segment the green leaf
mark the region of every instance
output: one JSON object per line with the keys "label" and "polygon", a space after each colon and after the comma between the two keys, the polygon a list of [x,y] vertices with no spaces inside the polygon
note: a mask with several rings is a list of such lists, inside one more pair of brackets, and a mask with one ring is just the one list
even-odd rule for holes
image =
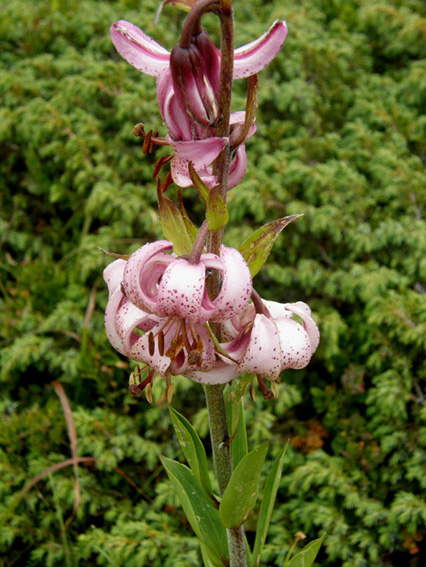
{"label": "green leaf", "polygon": [[203,543],[208,554],[209,558],[215,567],[222,567],[227,564],[228,558],[228,551],[226,531],[221,523],[218,510],[212,506],[202,488],[189,468],[182,464],[162,456],[161,461],[178,496],[188,520],[199,540]]}
{"label": "green leaf", "polygon": [[296,555],[287,563],[286,567],[311,567],[314,562],[325,537],[324,533],[322,537],[311,542],[300,552]]}
{"label": "green leaf", "polygon": [[249,266],[252,277],[257,274],[265,263],[269,255],[276,238],[289,223],[303,215],[291,215],[271,222],[257,230],[247,239],[243,243],[240,247],[239,250]]}
{"label": "green leaf", "polygon": [[282,449],[274,463],[266,482],[261,506],[258,519],[255,541],[253,551],[252,567],[256,567],[259,565],[261,553],[266,539],[278,489],[281,477],[285,453],[288,445]]}
{"label": "green leaf", "polygon": [[182,195],[180,190],[177,191],[179,203],[179,210],[181,214],[186,227],[187,231],[190,236],[191,240],[195,241],[198,234],[198,229],[193,223],[188,214],[184,205]]}
{"label": "green leaf", "polygon": [[225,527],[230,529],[239,527],[244,523],[255,504],[257,497],[260,474],[266,455],[268,447],[268,440],[261,445],[246,455],[240,462],[233,473],[226,489],[223,495],[219,510],[221,520]]}
{"label": "green leaf", "polygon": [[227,206],[220,192],[220,186],[218,185],[211,189],[208,195],[207,202],[206,217],[210,231],[217,231],[223,228],[227,224],[229,217]]}
{"label": "green leaf", "polygon": [[194,187],[202,200],[207,203],[210,191],[210,189],[205,184],[200,177],[193,166],[192,162],[190,160],[188,170],[189,168],[189,174],[193,183]]}
{"label": "green leaf", "polygon": [[168,240],[172,242],[174,251],[178,256],[190,253],[196,238],[191,237],[186,227],[185,221],[181,213],[175,204],[162,192],[160,183],[157,189],[160,222],[164,236]]}
{"label": "green leaf", "polygon": [[188,420],[169,405],[169,408],[175,432],[180,443],[186,459],[195,477],[208,494],[214,499],[214,496],[209,477],[207,459],[204,447],[198,435]]}

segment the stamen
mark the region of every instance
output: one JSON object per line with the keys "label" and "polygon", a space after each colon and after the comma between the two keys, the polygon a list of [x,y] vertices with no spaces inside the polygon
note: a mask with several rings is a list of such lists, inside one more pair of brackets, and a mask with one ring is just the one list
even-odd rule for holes
{"label": "stamen", "polygon": [[164,335],[163,331],[159,331],[157,336],[158,338],[157,342],[158,344],[158,349],[160,356],[163,356],[164,354]]}
{"label": "stamen", "polygon": [[265,384],[261,375],[257,374],[257,379],[261,390],[265,399],[270,399],[274,398],[274,394]]}
{"label": "stamen", "polygon": [[155,341],[154,336],[152,332],[149,332],[148,335],[148,342],[149,352],[150,356],[153,356],[155,352]]}
{"label": "stamen", "polygon": [[135,371],[130,375],[129,382],[129,392],[132,397],[140,397],[143,391],[147,386],[151,384],[155,376],[156,371],[152,369],[148,374],[144,381],[141,383],[141,373],[150,367],[145,366],[142,370],[139,366],[136,366]]}
{"label": "stamen", "polygon": [[160,157],[160,159],[156,162],[152,176],[153,179],[157,177],[161,170],[164,164],[171,160],[174,156],[174,154],[168,154],[170,155]]}

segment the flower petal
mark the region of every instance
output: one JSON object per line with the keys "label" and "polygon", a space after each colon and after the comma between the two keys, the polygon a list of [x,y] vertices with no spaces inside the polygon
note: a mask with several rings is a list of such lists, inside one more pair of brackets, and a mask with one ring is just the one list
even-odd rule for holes
{"label": "flower petal", "polygon": [[123,355],[126,355],[122,338],[118,332],[116,326],[116,319],[117,313],[123,302],[127,301],[119,288],[118,287],[110,297],[106,309],[104,318],[106,333],[109,341],[114,348]]}
{"label": "flower petal", "polygon": [[170,53],[147,35],[136,26],[124,20],[120,20],[111,26],[111,38],[113,43],[117,50],[124,59],[138,70],[149,75],[158,77],[164,70],[169,68]]}
{"label": "flower petal", "polygon": [[103,273],[103,278],[108,287],[109,292],[110,296],[115,292],[118,287],[120,287],[123,277],[124,270],[126,263],[126,261],[122,259],[117,259],[106,267]]}
{"label": "flower petal", "polygon": [[228,183],[228,189],[231,189],[238,185],[244,177],[247,169],[247,157],[244,143],[237,148],[234,158],[231,163],[230,168]]}
{"label": "flower petal", "polygon": [[126,295],[131,302],[143,311],[156,314],[156,308],[158,288],[158,281],[169,263],[173,261],[174,257],[163,253],[166,251],[172,250],[173,246],[171,242],[164,240],[146,244],[133,253],[127,262],[123,278],[123,284]]}
{"label": "flower petal", "polygon": [[188,114],[179,107],[177,99],[175,95],[170,69],[166,69],[159,77],[157,81],[157,93],[159,109],[166,127],[169,133],[174,140],[193,140],[192,126],[192,122]]}
{"label": "flower petal", "polygon": [[128,356],[133,346],[133,344],[139,340],[141,335],[135,332],[135,329],[145,332],[149,331],[161,320],[157,317],[146,313],[128,301],[124,301],[117,312],[115,324],[118,333],[122,339],[123,343],[123,349]]}
{"label": "flower petal", "polygon": [[177,315],[194,323],[198,322],[200,309],[205,286],[205,266],[201,263],[195,265],[182,258],[177,258],[166,269],[163,273],[159,287],[156,311],[161,312],[161,316],[172,315]]}
{"label": "flower petal", "polygon": [[203,181],[207,186],[211,187],[216,183],[216,178],[212,174],[211,169],[206,167],[216,159],[229,140],[226,138],[208,138],[201,140],[196,140],[176,142],[169,137],[169,141],[175,150],[176,154],[171,163],[171,172],[173,180],[179,187],[188,187],[193,185],[192,181],[189,175],[189,161],[192,161],[195,169]]}
{"label": "flower petal", "polygon": [[296,321],[292,319],[286,319],[283,318],[275,320],[276,326],[278,330],[280,338],[282,354],[282,370],[289,368],[300,369],[308,365],[312,355],[311,344],[307,333],[303,327]]}
{"label": "flower petal", "polygon": [[280,344],[280,336],[275,322],[261,314],[257,314],[254,320],[249,343],[246,351],[239,365],[240,372],[247,372],[261,374],[273,380],[278,378],[282,370],[282,356]]}
{"label": "flower petal", "polygon": [[216,159],[228,142],[228,138],[211,137],[200,140],[195,140],[176,142],[172,140],[169,140],[178,155],[182,160],[192,161],[195,169],[203,169],[210,165]]}
{"label": "flower petal", "polygon": [[235,50],[234,55],[234,70],[233,75],[234,79],[239,79],[246,78],[259,72],[267,66],[275,57],[281,48],[287,36],[288,31],[286,22],[282,21],[276,21],[266,33],[256,40]]}
{"label": "flower petal", "polygon": [[[220,291],[217,297],[213,301],[205,294],[201,308],[201,316],[202,320],[225,321],[234,317],[240,313],[245,309],[249,302],[252,290],[252,283],[250,271],[243,257],[236,249],[227,247],[222,245],[220,249],[220,258],[223,264],[222,273],[222,283]],[[200,260],[205,263],[206,267],[216,268],[216,261],[211,261],[208,257]]]}
{"label": "flower petal", "polygon": [[214,367],[210,370],[205,372],[201,371],[188,369],[182,374],[185,376],[197,382],[204,384],[224,384],[233,380],[239,376],[240,372],[236,364],[230,365],[220,360],[215,363]]}
{"label": "flower petal", "polygon": [[285,304],[286,308],[296,315],[300,317],[303,321],[303,325],[308,335],[310,342],[312,354],[315,352],[318,346],[320,338],[320,335],[318,327],[312,318],[311,314],[311,310],[307,304],[300,301],[292,304]]}

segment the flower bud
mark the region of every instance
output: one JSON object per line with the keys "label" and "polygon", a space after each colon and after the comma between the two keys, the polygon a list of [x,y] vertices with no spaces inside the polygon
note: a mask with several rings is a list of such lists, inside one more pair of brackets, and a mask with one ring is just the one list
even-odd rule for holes
{"label": "flower bud", "polygon": [[212,125],[218,120],[218,105],[217,98],[219,86],[219,79],[220,63],[219,52],[210,39],[206,31],[202,28],[200,33],[192,36],[188,45],[183,46],[179,43],[172,51],[170,59],[170,65],[174,90],[178,103],[182,109],[188,113],[194,121],[204,126]]}

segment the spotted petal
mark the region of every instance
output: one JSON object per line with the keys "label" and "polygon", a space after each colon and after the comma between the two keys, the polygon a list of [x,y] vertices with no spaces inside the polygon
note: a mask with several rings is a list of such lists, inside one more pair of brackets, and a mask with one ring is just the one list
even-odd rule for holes
{"label": "spotted petal", "polygon": [[142,310],[151,313],[157,314],[155,310],[157,301],[158,288],[157,284],[168,264],[174,260],[174,257],[164,253],[173,249],[173,246],[171,242],[164,240],[146,244],[131,255],[126,265],[123,278],[123,284],[126,295],[131,302]]}
{"label": "spotted petal", "polygon": [[254,320],[249,343],[244,355],[239,365],[240,371],[261,374],[266,376],[273,380],[277,379],[281,372],[282,360],[280,343],[280,339],[277,327],[274,321],[261,314],[257,314]]}

